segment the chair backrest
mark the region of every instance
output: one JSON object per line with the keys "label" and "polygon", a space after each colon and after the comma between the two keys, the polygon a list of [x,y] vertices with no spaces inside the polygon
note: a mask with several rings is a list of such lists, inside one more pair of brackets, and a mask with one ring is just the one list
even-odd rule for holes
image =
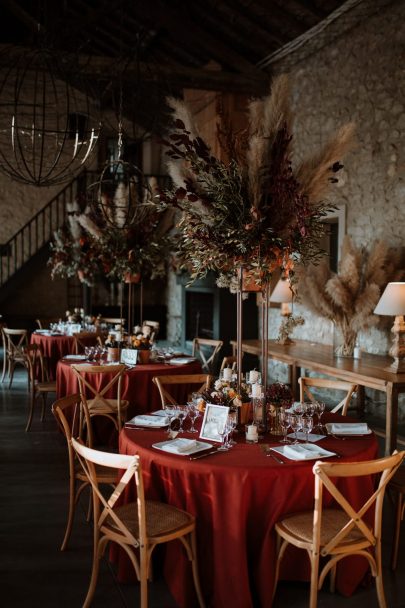
{"label": "chair backrest", "polygon": [[[117,407],[119,419],[121,415],[121,402],[122,376],[126,368],[125,364],[107,365],[77,364],[71,367],[78,380],[80,394],[83,404],[88,405],[88,400],[95,400],[99,404],[104,405],[106,409],[110,409],[107,394],[111,391],[116,388],[116,393],[113,398],[117,400]],[[109,376],[104,386],[103,378],[91,379],[95,376]],[[103,387],[99,390],[96,386]]]}
{"label": "chair backrest", "polygon": [[324,389],[331,389],[339,391],[344,391],[347,393],[344,397],[331,411],[335,413],[341,410],[341,415],[346,415],[347,413],[350,401],[353,395],[358,390],[358,385],[340,380],[333,380],[324,378],[306,377],[300,377],[298,380],[300,387],[300,401],[310,400],[311,401],[315,401],[316,399],[312,393],[310,387]]}
{"label": "chair backrest", "polygon": [[[209,372],[212,370],[215,364],[215,361],[218,354],[223,345],[223,341],[219,340],[208,339],[202,338],[194,338],[192,348],[192,356],[199,356],[201,360],[203,369]],[[207,349],[212,351],[208,356],[206,355]]]}
{"label": "chair backrest", "polygon": [[[220,369],[220,371],[228,367],[231,367],[233,371],[234,370],[236,369],[237,363],[237,357],[235,356],[225,356],[222,361]],[[243,357],[243,352],[242,355]]]}
{"label": "chair backrest", "polygon": [[97,336],[95,332],[78,332],[72,334],[74,341],[74,354],[83,353],[86,346],[88,346],[90,341],[94,343],[94,344],[98,344]]}
{"label": "chair backrest", "polygon": [[[57,422],[59,427],[66,439],[68,450],[70,475],[73,479],[75,470],[75,453],[71,441],[72,437],[79,437],[81,433],[80,417],[82,412],[86,419],[88,430],[90,427],[90,419],[88,411],[85,406],[84,410],[81,406],[81,399],[79,394],[74,394],[59,399],[54,402],[52,406],[52,412]],[[88,433],[87,440],[91,447],[91,439]]]}
{"label": "chair backrest", "polygon": [[49,380],[48,371],[46,366],[42,349],[40,345],[36,344],[30,344],[24,348],[31,386],[31,390],[35,390],[35,380],[39,379],[39,382],[46,382]]}
{"label": "chair backrest", "polygon": [[[93,493],[94,521],[96,526],[99,531],[107,518],[111,518],[120,532],[125,537],[126,541],[136,547],[145,548],[147,544],[146,527],[145,502],[140,457],[103,452],[92,449],[72,438],[71,442],[83,469],[92,487]],[[114,511],[114,506],[130,482],[135,482],[138,497],[136,501],[138,514],[139,536],[135,537]],[[97,477],[95,465],[116,469],[124,472],[120,480],[108,500],[100,490]]]}
{"label": "chair backrest", "polygon": [[126,322],[126,319],[119,318],[101,317],[100,320],[101,325],[103,323],[109,325],[120,325],[125,326]]}
{"label": "chair backrest", "polygon": [[[383,458],[365,462],[349,463],[342,463],[316,462],[313,468],[315,479],[315,497],[313,527],[313,539],[315,547],[319,547],[322,523],[322,516],[324,508],[323,495],[323,487],[327,490],[339,507],[345,512],[347,519],[342,528],[334,531],[333,535],[322,548],[321,555],[326,556],[338,546],[344,545],[345,552],[350,553],[350,542],[345,541],[352,530],[356,531],[366,546],[375,546],[381,535],[381,528],[383,501],[386,486],[400,465],[405,456],[405,451]],[[337,487],[336,482],[339,478],[348,477],[374,476],[381,474],[378,484],[374,485],[374,491],[361,506],[355,508],[343,495]],[[374,510],[374,523],[372,527],[363,519],[372,507]],[[356,544],[360,541],[356,539]]]}
{"label": "chair backrest", "polygon": [[186,385],[197,385],[197,388],[192,392],[202,392],[209,389],[213,378],[208,374],[188,374],[180,375],[174,374],[172,375],[168,375],[156,376],[152,378],[153,383],[156,385],[159,391],[163,409],[167,404],[177,405],[178,401],[174,398],[166,388],[167,386]]}
{"label": "chair backrest", "polygon": [[57,323],[61,320],[60,319],[59,317],[51,317],[47,318],[38,318],[35,320],[37,324],[39,329],[49,329],[50,325],[53,323]]}
{"label": "chair backrest", "polygon": [[11,329],[3,326],[2,330],[4,337],[4,342],[8,357],[17,357],[24,358],[24,349],[28,344],[28,333],[26,329]]}

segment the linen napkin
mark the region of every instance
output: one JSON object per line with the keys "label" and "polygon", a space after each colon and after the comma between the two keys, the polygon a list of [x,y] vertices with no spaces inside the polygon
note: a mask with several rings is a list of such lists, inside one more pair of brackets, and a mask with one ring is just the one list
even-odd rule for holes
{"label": "linen napkin", "polygon": [[167,418],[160,417],[151,415],[138,415],[126,422],[126,425],[143,426],[154,427],[158,428],[164,426],[168,423]]}
{"label": "linen napkin", "polygon": [[309,445],[305,444],[297,444],[295,445],[288,445],[284,446],[283,450],[283,454],[288,458],[295,460],[300,460],[313,459],[319,457],[323,457],[329,453],[312,444]]}
{"label": "linen napkin", "polygon": [[369,433],[369,428],[367,423],[331,423],[328,427],[331,433],[340,434],[365,434]]}
{"label": "linen napkin", "polygon": [[196,440],[192,440],[184,438],[178,438],[166,443],[163,449],[166,451],[171,452],[177,454],[182,454],[190,452],[194,450],[198,446],[198,442]]}

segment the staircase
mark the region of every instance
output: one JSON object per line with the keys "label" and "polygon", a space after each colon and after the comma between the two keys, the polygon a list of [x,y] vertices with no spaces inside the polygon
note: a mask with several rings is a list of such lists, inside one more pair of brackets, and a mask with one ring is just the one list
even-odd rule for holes
{"label": "staircase", "polygon": [[86,174],[81,174],[66,186],[37,213],[13,236],[4,244],[0,246],[0,287],[4,286],[19,270],[48,244],[56,230],[62,227],[66,219],[66,204],[74,201],[78,192],[82,190],[86,182]]}

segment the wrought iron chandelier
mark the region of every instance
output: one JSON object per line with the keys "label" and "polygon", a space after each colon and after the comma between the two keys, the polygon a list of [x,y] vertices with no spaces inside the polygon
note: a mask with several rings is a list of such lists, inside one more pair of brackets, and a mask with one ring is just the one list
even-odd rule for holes
{"label": "wrought iron chandelier", "polygon": [[0,57],[0,169],[13,179],[23,183],[39,186],[49,186],[67,181],[77,175],[87,161],[94,150],[99,136],[100,124],[97,104],[88,91],[88,86],[78,74],[78,69],[70,60],[47,48],[37,48],[28,50],[11,48],[3,52]]}

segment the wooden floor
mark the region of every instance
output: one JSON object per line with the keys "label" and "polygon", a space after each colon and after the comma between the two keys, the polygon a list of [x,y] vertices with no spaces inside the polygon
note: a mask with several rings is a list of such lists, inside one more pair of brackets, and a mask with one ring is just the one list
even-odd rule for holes
{"label": "wooden floor", "polygon": [[[91,569],[92,536],[91,527],[85,520],[85,504],[79,506],[69,549],[61,554],[59,547],[64,533],[67,503],[67,468],[66,447],[49,410],[45,422],[41,423],[37,414],[29,433],[24,432],[28,401],[25,372],[19,371],[10,391],[6,382],[0,386],[0,471],[1,475],[0,506],[0,605],[5,608],[80,608],[85,597]],[[139,605],[138,585],[118,585],[109,561],[102,564],[99,581],[93,604],[94,608],[109,608],[134,607]],[[405,527],[404,523],[401,542],[402,549],[396,575],[385,568],[385,587],[388,608],[405,608]],[[375,590],[372,583],[370,587],[360,588],[352,598],[346,598],[323,591],[319,595],[319,608],[371,608],[377,606]],[[305,608],[308,603],[308,584],[280,584],[273,608]],[[175,608],[175,604],[162,580],[157,580],[150,585],[150,608]],[[385,560],[388,565],[391,535],[392,505],[386,501],[383,543]],[[227,606],[211,608],[233,608]]]}

